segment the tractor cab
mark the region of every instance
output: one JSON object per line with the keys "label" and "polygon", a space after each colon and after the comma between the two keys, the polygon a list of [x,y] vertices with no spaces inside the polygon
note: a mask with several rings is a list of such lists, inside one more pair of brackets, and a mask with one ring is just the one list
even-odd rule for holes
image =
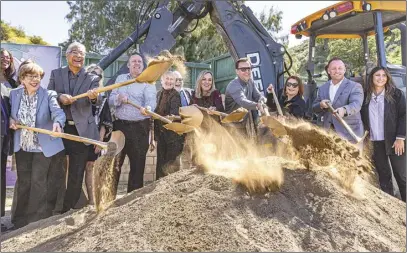
{"label": "tractor cab", "polygon": [[[315,46],[317,38],[330,39],[350,39],[357,38],[361,39],[363,47],[365,70],[371,69],[371,57],[369,56],[368,39],[369,36],[374,36],[376,48],[376,56],[377,62],[372,63],[375,66],[383,66],[388,68],[394,80],[396,86],[405,92],[406,88],[406,35],[405,31],[406,25],[406,2],[402,1],[342,1],[314,13],[304,18],[292,25],[291,31],[299,40],[303,36],[309,37],[309,52],[307,66],[307,72],[308,76],[304,94],[307,104],[307,116],[312,118],[312,103],[316,97],[318,86],[315,80],[316,77],[320,77],[321,73],[315,73]],[[394,65],[388,62],[386,57],[385,34],[390,32],[395,29],[399,29],[401,33],[401,43],[402,65]],[[359,82],[363,85],[366,81],[367,77],[354,77],[348,75],[349,78]]]}

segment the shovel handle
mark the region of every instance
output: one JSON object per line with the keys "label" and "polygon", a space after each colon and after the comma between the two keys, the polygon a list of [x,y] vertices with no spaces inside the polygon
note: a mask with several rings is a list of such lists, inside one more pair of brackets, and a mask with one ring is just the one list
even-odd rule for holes
{"label": "shovel handle", "polygon": [[[99,93],[112,90],[117,88],[131,84],[137,81],[135,77],[134,79],[132,79],[122,82],[110,85],[105,87],[101,87],[96,89],[96,92]],[[78,99],[82,98],[87,97],[87,93],[83,93],[73,97],[73,99],[77,100]]]}
{"label": "shovel handle", "polygon": [[[211,113],[217,116],[225,117],[229,115],[229,114],[213,110],[211,110]],[[207,111],[206,112],[210,109],[207,108],[196,105],[195,105],[197,108],[203,111]]]}
{"label": "shovel handle", "polygon": [[339,116],[335,111],[335,110],[330,102],[327,103],[328,109],[333,115],[341,124],[347,131],[352,137],[356,142],[357,143],[359,143],[364,140],[368,133],[368,131],[365,131],[364,135],[362,137],[358,137],[344,120],[344,119]]}
{"label": "shovel handle", "polygon": [[276,105],[278,113],[281,116],[283,116],[283,113],[281,107],[279,103],[278,98],[276,95],[276,94],[274,90],[274,86],[271,90],[271,91],[273,95],[273,99]]}
{"label": "shovel handle", "polygon": [[62,138],[70,140],[89,144],[96,145],[102,148],[103,149],[107,149],[107,144],[104,142],[98,141],[91,139],[75,135],[68,134],[64,133],[55,132],[45,129],[32,127],[21,125],[16,125],[16,127],[21,129],[25,129],[36,132],[49,135],[53,137]]}
{"label": "shovel handle", "polygon": [[[146,113],[155,119],[157,119],[164,122],[165,123],[170,124],[168,123],[172,123],[172,121],[171,120],[160,115],[151,111],[146,109]],[[133,106],[138,109],[140,110],[142,107],[127,100],[126,103]]]}
{"label": "shovel handle", "polygon": [[181,116],[175,115],[168,115],[164,117],[172,121],[177,120],[178,121],[182,120]]}

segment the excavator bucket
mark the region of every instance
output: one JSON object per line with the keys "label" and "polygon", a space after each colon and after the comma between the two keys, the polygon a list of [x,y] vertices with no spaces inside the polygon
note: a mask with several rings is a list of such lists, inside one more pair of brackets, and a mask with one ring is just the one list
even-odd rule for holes
{"label": "excavator bucket", "polygon": [[261,122],[269,128],[271,129],[273,135],[277,137],[281,137],[282,136],[287,135],[287,131],[283,124],[276,119],[275,117],[271,116],[262,116],[261,118]]}
{"label": "excavator bucket", "polygon": [[123,149],[125,142],[125,138],[124,134],[120,131],[113,131],[109,140],[107,150],[95,161],[93,169],[93,189],[94,199],[95,205],[97,212],[104,210],[107,206],[110,203],[116,198],[117,188],[119,178],[119,174],[115,170],[115,163],[116,155]]}
{"label": "excavator bucket", "polygon": [[232,112],[225,117],[220,121],[223,123],[229,123],[238,122],[242,121],[245,116],[247,115],[248,111],[248,110],[244,108],[240,108]]}

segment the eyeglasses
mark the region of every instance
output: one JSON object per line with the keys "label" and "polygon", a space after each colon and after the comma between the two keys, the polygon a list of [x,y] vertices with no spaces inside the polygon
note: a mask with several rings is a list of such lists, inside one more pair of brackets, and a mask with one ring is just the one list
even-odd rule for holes
{"label": "eyeglasses", "polygon": [[300,84],[296,83],[287,82],[286,85],[287,87],[291,87],[295,88],[299,86],[298,85]]}
{"label": "eyeglasses", "polygon": [[41,76],[37,75],[32,76],[34,75],[25,75],[25,78],[29,79],[27,80],[32,80],[36,79],[41,80]]}
{"label": "eyeglasses", "polygon": [[84,57],[86,56],[86,53],[84,52],[74,51],[72,51],[69,53],[75,56],[79,56]]}
{"label": "eyeglasses", "polygon": [[237,69],[243,72],[251,71],[251,67],[241,67],[243,68],[239,68]]}
{"label": "eyeglasses", "polygon": [[181,78],[176,78],[177,83],[178,81],[181,82],[184,80]]}

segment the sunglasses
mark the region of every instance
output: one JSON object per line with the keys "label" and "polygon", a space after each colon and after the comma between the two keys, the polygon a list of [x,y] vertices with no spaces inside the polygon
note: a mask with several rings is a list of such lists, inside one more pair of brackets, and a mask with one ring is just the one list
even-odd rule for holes
{"label": "sunglasses", "polygon": [[291,87],[295,88],[299,86],[298,85],[300,84],[296,83],[287,82],[286,85],[287,87]]}
{"label": "sunglasses", "polygon": [[241,71],[244,72],[251,71],[251,67],[245,67],[241,68],[237,68]]}

